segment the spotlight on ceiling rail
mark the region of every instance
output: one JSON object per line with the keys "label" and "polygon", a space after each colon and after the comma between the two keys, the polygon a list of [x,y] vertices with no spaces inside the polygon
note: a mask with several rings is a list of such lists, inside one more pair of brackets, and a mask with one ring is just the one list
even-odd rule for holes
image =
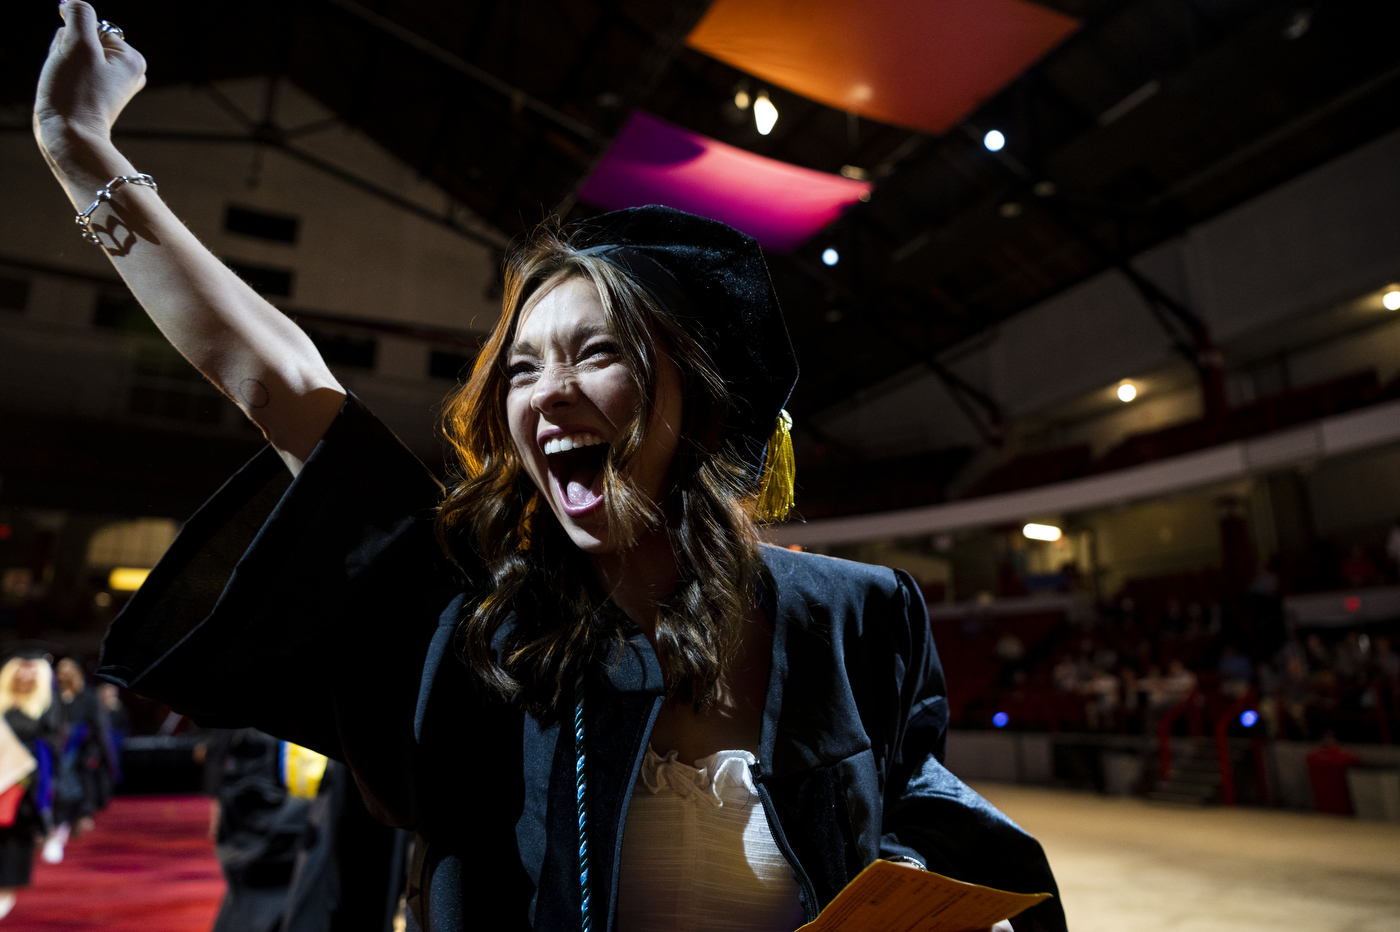
{"label": "spotlight on ceiling rail", "polygon": [[737,108],[741,110],[747,109],[751,103],[751,99],[747,90],[741,89],[735,92],[734,103]]}
{"label": "spotlight on ceiling rail", "polygon": [[778,110],[771,101],[767,92],[760,90],[753,102],[753,109],[758,132],[762,135],[768,135],[774,127],[778,118]]}
{"label": "spotlight on ceiling rail", "polygon": [[1127,403],[1132,401],[1137,397],[1138,391],[1136,387],[1133,383],[1126,381],[1119,385],[1116,391],[1116,395],[1121,402]]}
{"label": "spotlight on ceiling rail", "polygon": [[1384,294],[1382,298],[1382,304],[1388,310],[1400,310],[1400,290],[1392,289]]}
{"label": "spotlight on ceiling rail", "polygon": [[986,149],[993,152],[1000,151],[1004,146],[1006,141],[1004,135],[1001,131],[993,129],[987,132],[983,138],[983,143]]}
{"label": "spotlight on ceiling rail", "polygon": [[1062,537],[1062,531],[1058,526],[1029,523],[1023,527],[1023,534],[1027,539],[1043,541],[1057,541]]}

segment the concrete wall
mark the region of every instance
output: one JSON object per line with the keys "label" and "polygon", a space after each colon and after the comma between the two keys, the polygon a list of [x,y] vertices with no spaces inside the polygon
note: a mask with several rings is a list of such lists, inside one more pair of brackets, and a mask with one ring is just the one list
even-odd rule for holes
{"label": "concrete wall", "polygon": [[[1056,743],[1079,745],[1096,743],[1102,745],[1105,792],[1111,795],[1127,795],[1136,779],[1138,769],[1132,761],[1142,762],[1143,738],[1133,736],[1055,735],[1037,733],[950,731],[945,764],[961,780],[1044,785],[1054,782],[1053,759]],[[1278,807],[1311,811],[1314,802],[1305,758],[1320,746],[1314,742],[1277,741],[1267,744],[1272,795]],[[1400,747],[1387,745],[1345,745],[1345,749],[1360,758],[1362,768],[1400,769]],[[1190,739],[1173,739],[1173,752],[1182,756],[1190,751]]]}
{"label": "concrete wall", "polygon": [[[241,144],[118,139],[118,145],[138,169],[153,175],[167,204],[214,252],[225,258],[292,270],[296,281],[287,305],[365,318],[479,331],[490,330],[498,310],[487,294],[496,273],[493,251],[272,150]],[[9,215],[0,228],[0,255],[24,257],[110,275],[112,271],[102,251],[80,240],[72,222],[73,210],[27,134],[0,134],[0,177]],[[413,171],[353,129],[339,125],[295,139],[297,146],[437,212],[450,201],[444,191],[419,179]],[[186,85],[144,92],[133,100],[116,128],[240,133],[247,130],[200,89]],[[301,222],[296,244],[272,242],[225,231],[223,214],[229,204],[296,216]],[[292,85],[283,84],[275,117],[279,124],[293,128],[326,119],[331,114]],[[265,79],[219,83],[218,89],[248,113],[262,115]]]}
{"label": "concrete wall", "polygon": [[962,780],[1036,784],[1048,784],[1053,781],[1052,736],[1043,734],[1003,732],[950,731],[945,762],[948,769]]}
{"label": "concrete wall", "polygon": [[[135,166],[157,178],[161,196],[215,254],[227,260],[291,271],[292,294],[268,299],[292,313],[310,312],[366,326],[347,333],[376,342],[374,367],[332,366],[342,383],[358,394],[423,457],[436,459],[439,450],[433,434],[437,408],[452,382],[429,377],[429,357],[434,349],[468,353],[471,335],[490,330],[498,316],[498,299],[492,296],[499,257],[494,250],[390,204],[274,150],[239,144],[117,139]],[[27,134],[0,134],[0,188],[5,194],[8,218],[0,227],[0,278],[28,283],[28,298],[22,310],[0,310],[0,409],[107,420],[132,420],[128,403],[140,355],[161,352],[163,338],[93,326],[98,295],[122,289],[103,251],[80,240],[72,222],[73,210]],[[447,195],[354,130],[336,124],[294,140],[303,149],[435,212],[449,204]],[[117,128],[237,133],[245,129],[204,91],[187,85],[138,94]],[[300,231],[295,243],[269,241],[225,230],[225,212],[229,205],[296,217]],[[310,125],[331,115],[294,86],[283,85],[274,117],[284,128]],[[222,82],[216,89],[249,114],[262,115],[265,79]],[[218,424],[175,424],[196,432],[238,432],[250,430],[232,405],[218,398],[223,411]],[[393,327],[411,327],[436,338],[393,334]]]}

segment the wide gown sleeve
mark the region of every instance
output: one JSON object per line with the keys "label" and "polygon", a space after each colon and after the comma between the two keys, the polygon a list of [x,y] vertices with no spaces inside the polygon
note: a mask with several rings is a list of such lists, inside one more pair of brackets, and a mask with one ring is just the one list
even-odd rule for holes
{"label": "wide gown sleeve", "polygon": [[924,863],[929,870],[969,882],[1025,893],[1049,892],[1056,895],[1011,920],[1016,932],[1064,932],[1067,924],[1052,871],[1039,842],[946,769],[943,764],[948,718],[942,669],[935,648],[924,602],[911,580],[901,574],[910,661],[901,685],[901,706],[905,713],[898,757],[886,785],[881,857],[910,856]]}
{"label": "wide gown sleeve", "polygon": [[253,727],[349,762],[373,812],[394,824],[413,825],[418,814],[414,720],[425,658],[443,610],[465,584],[435,544],[431,522],[441,486],[399,440],[351,396],[295,480],[270,447],[238,471],[188,522],[172,546],[106,633],[99,676],[161,701],[209,726]]}

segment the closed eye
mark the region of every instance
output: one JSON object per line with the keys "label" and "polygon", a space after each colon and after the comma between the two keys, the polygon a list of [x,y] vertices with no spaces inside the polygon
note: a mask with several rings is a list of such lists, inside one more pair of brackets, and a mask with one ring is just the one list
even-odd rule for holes
{"label": "closed eye", "polygon": [[600,340],[587,345],[581,354],[581,358],[591,358],[599,356],[618,356],[622,354],[619,345],[615,342],[611,340]]}
{"label": "closed eye", "polygon": [[507,365],[505,372],[507,379],[513,384],[524,380],[536,372],[538,367],[534,362],[527,360],[517,360]]}

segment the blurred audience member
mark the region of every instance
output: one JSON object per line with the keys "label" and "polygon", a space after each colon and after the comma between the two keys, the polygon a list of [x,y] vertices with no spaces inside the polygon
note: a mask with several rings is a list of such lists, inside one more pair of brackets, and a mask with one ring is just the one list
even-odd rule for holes
{"label": "blurred audience member", "polygon": [[1232,644],[1227,643],[1222,649],[1217,665],[1220,681],[1221,692],[1232,698],[1239,698],[1245,695],[1252,684],[1253,676],[1253,665],[1249,657],[1242,653]]}
{"label": "blurred audience member", "polygon": [[1173,660],[1169,663],[1167,676],[1163,678],[1161,688],[1164,700],[1167,706],[1173,706],[1184,700],[1196,687],[1198,683],[1197,675],[1185,667],[1181,660]]}
{"label": "blurred audience member", "polygon": [[1355,630],[1347,632],[1334,653],[1333,667],[1339,677],[1349,680],[1354,680],[1363,677],[1369,664],[1370,643],[1367,635]]}
{"label": "blurred audience member", "polygon": [[1332,664],[1332,656],[1319,634],[1315,632],[1308,635],[1305,641],[1307,662],[1309,666],[1316,668],[1330,668]]}
{"label": "blurred audience member", "polygon": [[1077,692],[1080,682],[1080,667],[1069,654],[1065,654],[1052,670],[1052,679],[1057,689],[1067,692]]}
{"label": "blurred audience member", "polygon": [[1079,691],[1089,699],[1085,706],[1086,720],[1090,730],[1095,731],[1111,728],[1115,714],[1119,704],[1119,679],[1107,670],[1096,670],[1080,684]]}
{"label": "blurred audience member", "polygon": [[1400,653],[1395,652],[1390,638],[1385,636],[1377,636],[1374,643],[1375,657],[1375,667],[1377,674],[1387,681],[1391,690],[1400,687]]}

